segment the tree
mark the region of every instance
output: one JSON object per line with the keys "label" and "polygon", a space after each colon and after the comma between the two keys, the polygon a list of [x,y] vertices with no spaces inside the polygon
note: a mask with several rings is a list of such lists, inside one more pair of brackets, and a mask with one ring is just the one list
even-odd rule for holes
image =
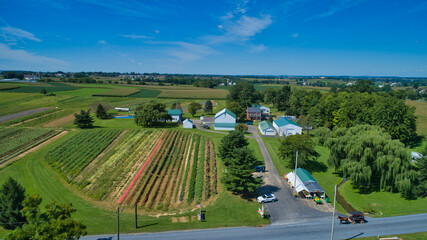
{"label": "tree", "polygon": [[229,93],[227,96],[227,103],[230,102],[236,102],[238,103],[245,109],[250,106],[258,101],[262,101],[263,97],[261,93],[255,90],[255,89],[252,83],[246,82],[240,82],[235,85],[231,86]]}
{"label": "tree", "polygon": [[378,126],[364,125],[358,125],[347,129],[345,128],[336,128],[332,133],[332,137],[325,143],[330,149],[329,164],[337,170],[342,170],[344,176],[351,180],[354,187],[361,189],[369,189],[374,186],[382,190],[397,191],[407,197],[411,195],[411,190],[416,173],[411,163],[410,153],[400,141],[391,139],[390,135],[382,131]]}
{"label": "tree", "polygon": [[427,153],[423,153],[426,155],[422,158],[416,160],[417,174],[416,181],[416,185],[414,189],[414,193],[420,197],[424,198],[427,197]]}
{"label": "tree", "polygon": [[173,104],[172,102],[171,109],[182,109],[180,103],[181,102],[174,102]]}
{"label": "tree", "polygon": [[209,100],[207,100],[204,105],[203,111],[207,114],[208,114],[212,113],[213,109],[213,105],[211,101]]}
{"label": "tree", "polygon": [[245,138],[243,133],[239,131],[231,131],[231,132],[222,138],[220,142],[219,149],[219,155],[224,161],[224,163],[227,167],[228,163],[227,160],[231,155],[235,147],[236,148],[241,148],[245,147],[249,145],[248,140]]}
{"label": "tree", "polygon": [[191,102],[188,108],[189,113],[194,117],[194,116],[197,112],[199,110],[203,107],[202,106],[200,103],[196,102]]}
{"label": "tree", "polygon": [[97,118],[102,119],[107,119],[108,117],[108,115],[104,107],[100,104],[97,107],[96,114]]}
{"label": "tree", "polygon": [[242,105],[237,102],[227,102],[227,103],[226,107],[232,112],[236,114],[236,116],[239,121],[245,119],[246,115],[246,108],[242,106]]}
{"label": "tree", "polygon": [[279,111],[283,111],[287,110],[288,107],[289,109],[289,101],[292,93],[291,90],[290,86],[283,86],[282,88],[277,90],[276,98],[275,99],[273,104],[276,106]]}
{"label": "tree", "polygon": [[248,126],[246,124],[242,123],[239,123],[234,127],[236,131],[239,131],[244,133],[248,131]]}
{"label": "tree", "polygon": [[78,126],[76,127],[83,128],[92,128],[93,126],[94,120],[92,116],[90,114],[90,109],[86,111],[82,110],[81,110],[80,114],[75,113],[74,115],[75,117],[74,124]]}
{"label": "tree", "polygon": [[13,178],[9,177],[7,181],[3,184],[0,190],[0,223],[4,223],[3,227],[6,229],[14,229],[22,224],[25,220],[24,216],[19,212],[23,209],[22,203],[25,198],[25,189],[17,182]]}
{"label": "tree", "polygon": [[158,126],[162,121],[164,122],[172,119],[171,117],[166,110],[166,105],[162,103],[159,103],[155,101],[151,101],[151,102],[144,104],[139,105],[136,110],[135,113],[134,118],[135,122],[138,126],[149,127]]}
{"label": "tree", "polygon": [[252,175],[256,166],[261,163],[255,158],[253,151],[246,147],[240,148],[234,148],[231,153],[227,158],[228,165],[227,167],[227,171],[222,179],[224,183],[228,190],[234,193],[246,195],[251,194],[256,192],[258,188],[262,185],[262,179],[259,177],[255,179]]}
{"label": "tree", "polygon": [[298,166],[307,167],[308,163],[314,161],[318,158],[319,154],[314,149],[315,145],[310,136],[306,135],[302,135],[296,134],[298,135],[292,135],[285,138],[281,140],[281,143],[279,149],[279,155],[289,168],[293,168],[295,164],[296,152],[298,150]]}
{"label": "tree", "polygon": [[72,206],[72,204],[57,204],[53,202],[46,205],[45,208],[45,212],[41,212],[39,207],[42,201],[41,197],[37,195],[33,196],[30,196],[25,199],[23,203],[24,208],[21,212],[25,215],[27,223],[7,235],[5,240],[30,240],[43,239],[64,240],[62,239],[71,240],[77,239],[87,234],[85,225],[81,221],[77,221],[72,218],[71,214],[77,211]]}
{"label": "tree", "polygon": [[43,88],[42,90],[41,88],[41,94],[46,94],[47,92],[47,90]]}

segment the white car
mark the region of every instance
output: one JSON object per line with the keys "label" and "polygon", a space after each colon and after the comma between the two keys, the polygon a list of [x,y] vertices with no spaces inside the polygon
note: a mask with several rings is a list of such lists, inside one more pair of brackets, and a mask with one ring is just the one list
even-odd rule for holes
{"label": "white car", "polygon": [[278,201],[274,194],[270,193],[271,194],[265,194],[261,196],[258,197],[257,200],[259,203],[273,202]]}

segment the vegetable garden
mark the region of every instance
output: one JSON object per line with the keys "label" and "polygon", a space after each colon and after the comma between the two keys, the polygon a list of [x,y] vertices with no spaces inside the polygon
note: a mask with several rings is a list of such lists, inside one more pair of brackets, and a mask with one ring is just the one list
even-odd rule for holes
{"label": "vegetable garden", "polygon": [[[132,206],[136,204],[146,210],[170,210],[184,207],[207,201],[217,194],[217,174],[215,150],[213,142],[208,138],[189,132],[169,130],[131,130],[120,132],[120,130],[94,130],[79,132],[66,142],[47,153],[47,160],[54,169],[70,183],[95,199],[115,205],[119,203],[126,206]],[[120,140],[112,142],[119,134]],[[99,155],[104,150],[103,154]]]}
{"label": "vegetable garden", "polygon": [[54,131],[52,129],[20,128],[1,128],[0,135],[0,139],[2,139],[0,146],[0,158],[19,149],[26,145],[30,144]]}

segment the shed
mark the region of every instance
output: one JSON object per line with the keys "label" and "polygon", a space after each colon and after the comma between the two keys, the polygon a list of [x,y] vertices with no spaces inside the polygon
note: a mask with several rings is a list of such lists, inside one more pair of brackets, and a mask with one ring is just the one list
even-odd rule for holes
{"label": "shed", "polygon": [[276,131],[274,127],[270,122],[266,121],[261,121],[263,122],[260,122],[258,127],[262,135],[267,135],[274,136],[276,133]]}
{"label": "shed", "polygon": [[298,134],[302,134],[302,128],[297,124],[294,121],[283,118],[279,118],[279,119],[273,121],[273,125],[277,132],[279,136],[286,136]]}
{"label": "shed", "polygon": [[189,119],[185,119],[183,122],[183,128],[187,128],[192,129],[193,127],[193,122]]}
{"label": "shed", "polygon": [[169,109],[171,110],[167,110],[169,115],[172,117],[172,122],[181,122],[182,120],[182,110],[178,109]]}
{"label": "shed", "polygon": [[[324,190],[317,181],[306,169],[302,168],[298,168],[297,170],[296,183],[296,188],[295,188],[298,193],[302,192],[306,197],[313,197],[317,194],[318,195],[322,198],[324,198],[325,194]],[[295,176],[294,172],[291,172],[286,175],[287,179],[288,178],[289,183],[293,188],[294,186],[295,180]]]}

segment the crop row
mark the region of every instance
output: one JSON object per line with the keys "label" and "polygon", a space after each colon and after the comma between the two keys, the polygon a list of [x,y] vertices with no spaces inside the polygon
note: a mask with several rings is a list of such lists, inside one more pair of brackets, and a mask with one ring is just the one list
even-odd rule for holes
{"label": "crop row", "polygon": [[20,126],[25,127],[30,127],[39,126],[62,117],[69,115],[73,112],[69,110],[65,110],[63,111],[59,111],[49,114],[44,115],[40,117],[34,119],[30,121],[20,124]]}
{"label": "crop row", "polygon": [[70,181],[75,177],[102,151],[117,137],[120,132],[119,130],[87,130],[85,131],[80,131],[61,145],[53,149],[47,153],[46,158],[49,164],[61,174],[66,180]]}
{"label": "crop row", "polygon": [[29,144],[34,141],[44,136],[52,131],[51,129],[42,129],[14,128],[1,128],[0,135],[1,142],[0,143],[0,156],[3,156],[25,145]]}
{"label": "crop row", "polygon": [[40,117],[46,114],[52,113],[60,110],[57,109],[50,109],[40,112],[38,112],[34,114],[23,116],[25,117],[16,118],[12,120],[2,123],[0,124],[3,126],[9,126],[26,121]]}

